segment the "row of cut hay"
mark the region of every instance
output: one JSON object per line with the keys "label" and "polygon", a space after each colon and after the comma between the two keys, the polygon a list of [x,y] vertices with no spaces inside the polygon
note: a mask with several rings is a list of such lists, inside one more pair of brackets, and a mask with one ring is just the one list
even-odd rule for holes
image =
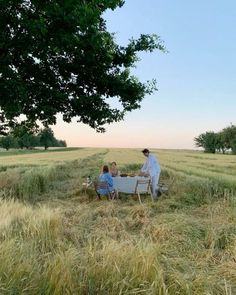
{"label": "row of cut hay", "polygon": [[170,193],[172,197],[170,201],[174,205],[175,204],[177,208],[188,206],[193,206],[197,207],[206,204],[210,204],[210,203],[218,200],[233,199],[236,197],[236,182],[227,180],[220,178],[205,178],[193,175],[188,175],[185,173],[175,172],[171,169],[166,169],[170,175],[174,175],[172,184],[170,188]]}
{"label": "row of cut hay", "polygon": [[0,173],[0,183],[1,193],[2,197],[9,197],[18,198],[22,200],[32,200],[36,197],[47,191],[52,186],[53,182],[63,180],[70,176],[70,172],[69,165],[56,165],[54,166],[48,166],[44,167],[30,168],[24,172],[20,169],[16,169]]}
{"label": "row of cut hay", "polygon": [[[63,181],[70,180],[76,183],[80,182],[90,174],[93,178],[99,173],[102,162],[101,158],[103,157],[104,153],[102,153],[93,155],[81,160],[66,161],[66,162],[58,164],[43,166],[19,166],[13,167],[9,166],[6,170],[0,172],[0,196],[5,197],[9,197],[21,199],[21,200],[34,201],[43,194],[51,190],[58,191],[62,188]],[[70,190],[69,186],[67,190]]]}
{"label": "row of cut hay", "polygon": [[42,165],[49,165],[62,163],[62,165],[64,161],[72,161],[76,159],[82,160],[83,159],[105,151],[105,149],[93,148],[79,148],[75,149],[71,148],[67,148],[62,150],[56,150],[42,151],[35,153],[30,152],[27,151],[23,154],[19,154],[11,155],[11,153],[0,153],[0,161],[1,167],[12,166],[16,165],[20,166],[20,165],[24,166],[37,165],[41,166]]}
{"label": "row of cut hay", "polygon": [[197,167],[194,167],[189,164],[188,166],[180,164],[179,165],[175,164],[176,165],[170,164],[164,165],[165,169],[169,169],[175,171],[175,172],[184,174],[188,176],[195,176],[203,178],[211,179],[214,181],[222,181],[222,183],[225,183],[232,186],[235,185],[235,177],[236,173],[226,173],[218,171],[211,171],[211,169],[206,169],[206,167],[201,168]]}
{"label": "row of cut hay", "polygon": [[199,152],[195,152],[191,151],[187,152],[181,151],[178,152],[174,151],[160,151],[156,153],[159,158],[162,167],[167,167],[170,169],[177,170],[193,175],[197,175],[203,177],[223,177],[226,179],[232,177],[236,176],[236,157],[232,155],[207,154]]}

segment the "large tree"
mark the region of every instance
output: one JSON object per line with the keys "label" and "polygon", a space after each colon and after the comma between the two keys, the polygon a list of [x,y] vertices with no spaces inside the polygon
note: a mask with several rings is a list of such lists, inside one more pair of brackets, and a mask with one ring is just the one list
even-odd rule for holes
{"label": "large tree", "polygon": [[50,128],[44,128],[44,129],[40,131],[38,137],[39,137],[39,141],[42,146],[44,146],[45,151],[49,146],[54,146],[56,145],[56,141],[57,141],[55,137],[54,136],[53,130]]}
{"label": "large tree", "polygon": [[195,144],[198,147],[203,147],[205,152],[208,153],[215,153],[217,148],[217,133],[213,132],[214,131],[210,131],[205,133],[199,135],[199,136],[194,138]]}
{"label": "large tree", "polygon": [[[36,122],[41,121],[44,125],[56,123],[56,114],[61,113],[65,122],[70,122],[73,117],[99,131],[104,131],[104,124],[118,121],[124,118],[125,113],[140,107],[140,103],[146,94],[155,90],[155,83],[151,82],[143,83],[130,74],[130,68],[136,65],[138,52],[142,51],[165,50],[163,44],[156,35],[141,35],[137,40],[131,39],[127,46],[120,46],[115,43],[114,34],[107,31],[104,16],[105,10],[120,7],[125,3],[121,0],[0,0],[0,123],[0,132],[6,132],[9,125],[13,126],[18,117],[23,114],[28,122]],[[114,107],[111,103],[114,98],[119,101],[119,107]]]}

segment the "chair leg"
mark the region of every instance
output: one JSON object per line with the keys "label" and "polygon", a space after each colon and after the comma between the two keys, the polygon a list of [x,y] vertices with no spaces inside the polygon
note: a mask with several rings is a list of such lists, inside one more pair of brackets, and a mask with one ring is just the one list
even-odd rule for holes
{"label": "chair leg", "polygon": [[150,194],[152,201],[153,203],[154,201],[153,194],[151,188],[149,187],[148,193]]}
{"label": "chair leg", "polygon": [[140,204],[142,204],[141,197],[139,193],[139,191],[137,191],[138,196]]}
{"label": "chair leg", "polygon": [[118,199],[118,190],[114,189],[111,193],[110,191],[110,198],[111,200]]}
{"label": "chair leg", "polygon": [[154,201],[154,200],[152,192],[150,193],[152,201],[153,203]]}
{"label": "chair leg", "polygon": [[101,197],[100,192],[99,194],[97,190],[95,190],[97,197],[96,198],[97,200],[101,200]]}
{"label": "chair leg", "polygon": [[113,200],[116,199],[118,199],[119,198],[118,191],[117,189],[114,189],[113,196]]}
{"label": "chair leg", "polygon": [[119,193],[117,189],[115,189],[115,194],[117,199],[119,199]]}
{"label": "chair leg", "polygon": [[101,195],[99,194],[97,194],[96,200],[101,200]]}

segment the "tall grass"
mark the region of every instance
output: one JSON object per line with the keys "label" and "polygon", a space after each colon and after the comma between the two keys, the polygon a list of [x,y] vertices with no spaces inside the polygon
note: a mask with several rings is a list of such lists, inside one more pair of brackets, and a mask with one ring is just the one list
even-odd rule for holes
{"label": "tall grass", "polygon": [[[202,210],[200,217],[198,209],[191,211],[191,216],[183,212],[161,213],[156,215],[156,207],[150,203],[143,207],[136,203],[122,204],[122,202],[102,204],[98,205],[94,203],[56,209],[51,209],[44,206],[33,208],[14,201],[1,201],[0,206],[1,221],[0,268],[1,281],[0,286],[1,294],[139,294],[234,294],[236,286],[235,268],[231,267],[235,251],[235,228],[228,219],[221,223],[228,204],[217,203],[213,207]],[[235,217],[235,206],[233,212]]]}
{"label": "tall grass", "polygon": [[[29,165],[21,166],[9,166],[0,173],[0,190],[1,188],[0,196],[5,197],[10,197],[28,201],[37,201],[44,194],[50,191],[53,195],[53,191],[60,191],[60,187],[62,190],[62,184],[71,179],[81,181],[89,175],[93,177],[98,174],[102,162],[101,158],[104,153],[99,153],[79,160],[67,161],[58,164],[43,166],[35,166]],[[99,166],[99,168],[94,169],[94,166]]]}
{"label": "tall grass", "polygon": [[9,197],[18,198],[24,200],[32,200],[43,193],[47,191],[52,186],[55,181],[63,180],[69,177],[69,166],[55,165],[57,166],[51,166],[35,168],[21,169],[16,169],[9,171],[4,172],[0,172],[0,186],[2,190],[1,193],[3,197]]}
{"label": "tall grass", "polygon": [[[236,294],[236,273],[235,269],[236,251],[236,196],[234,187],[228,182],[211,176],[207,177],[198,173],[183,173],[174,169],[178,164],[166,162],[162,164],[162,180],[170,184],[169,194],[164,194],[153,204],[148,197],[141,205],[130,196],[113,202],[91,200],[81,188],[81,184],[88,175],[95,177],[103,164],[115,159],[118,153],[103,149],[94,154],[81,158],[43,166],[8,166],[0,175],[1,194],[6,198],[0,198],[0,294],[117,294],[206,295],[223,295]],[[127,161],[120,159],[119,166],[124,171],[138,171],[143,157],[135,157],[137,150],[128,150],[129,155],[134,159]],[[185,153],[183,159],[190,155],[195,157],[203,156],[196,153]],[[162,150],[161,162],[166,156],[166,152]],[[175,158],[177,151],[173,155],[168,151],[168,157]],[[191,168],[196,157],[189,163]]]}

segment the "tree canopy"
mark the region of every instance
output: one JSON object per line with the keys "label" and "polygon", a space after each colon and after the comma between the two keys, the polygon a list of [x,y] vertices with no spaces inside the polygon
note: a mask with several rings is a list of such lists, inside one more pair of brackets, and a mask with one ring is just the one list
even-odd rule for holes
{"label": "tree canopy", "polygon": [[46,128],[42,130],[41,130],[39,134],[39,140],[42,146],[43,145],[45,149],[46,150],[49,146],[53,146],[55,141],[56,141],[55,137],[54,136],[53,130],[50,128]]}
{"label": "tree canopy", "polygon": [[[141,34],[137,40],[131,39],[126,46],[119,46],[115,41],[115,35],[107,31],[104,13],[107,9],[114,9],[123,5],[125,1],[119,0],[44,0],[0,0],[0,118],[0,133],[6,132],[9,126],[13,127],[20,115],[24,115],[26,121],[31,123],[42,122],[45,126],[56,123],[56,115],[61,112],[64,121],[69,122],[75,117],[78,121],[88,125],[100,132],[105,131],[104,124],[123,120],[126,113],[140,107],[140,103],[146,94],[156,90],[155,81],[141,82],[129,72],[135,65],[138,59],[137,52],[158,50],[165,51],[163,44],[158,36]],[[119,102],[119,107],[114,107],[111,103],[115,97]]]}
{"label": "tree canopy", "polygon": [[231,125],[225,128],[218,132],[209,131],[205,133],[201,134],[197,137],[194,138],[195,144],[197,147],[201,147],[203,148],[205,152],[211,153],[215,153],[216,151],[224,153],[228,150],[230,150],[232,154],[236,154],[236,126],[232,124]]}
{"label": "tree canopy", "polygon": [[29,149],[33,149],[37,147],[44,147],[45,151],[48,147],[66,147],[67,145],[65,140],[61,140],[54,137],[54,133],[52,129],[50,128],[45,128],[38,131],[40,132],[36,132],[36,130],[28,128],[24,125],[20,126],[21,125],[18,126],[12,130],[10,130],[9,134],[5,136],[0,136],[0,147],[4,148],[4,149],[8,150],[11,148],[22,149],[24,148]]}

